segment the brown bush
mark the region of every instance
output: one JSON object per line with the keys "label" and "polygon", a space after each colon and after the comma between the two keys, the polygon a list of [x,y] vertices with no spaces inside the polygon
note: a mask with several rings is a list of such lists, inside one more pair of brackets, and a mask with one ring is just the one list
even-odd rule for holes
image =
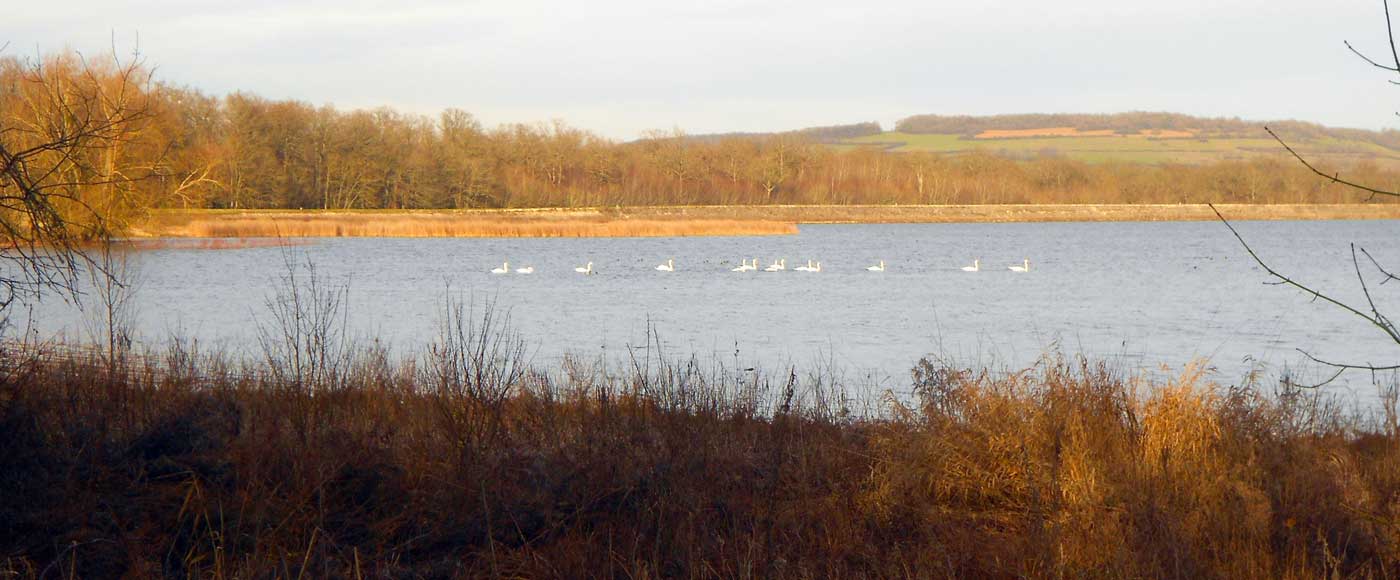
{"label": "brown bush", "polygon": [[6,349],[0,385],[0,572],[20,577],[211,576],[469,577],[473,576],[916,577],[1020,576],[1039,577],[1391,577],[1400,571],[1400,442],[1393,427],[1342,414],[1320,394],[1214,387],[1193,370],[1167,385],[1126,381],[1101,366],[1052,358],[1019,374],[995,375],[923,363],[914,371],[914,396],[865,407],[824,374],[737,372],[718,363],[644,355],[625,371],[571,361],[550,372],[528,367],[506,322],[455,311],[431,352],[419,361],[395,363],[382,351],[360,352],[351,366],[316,384],[282,385],[290,373],[199,354],[179,345],[113,368],[105,358],[66,349]]}

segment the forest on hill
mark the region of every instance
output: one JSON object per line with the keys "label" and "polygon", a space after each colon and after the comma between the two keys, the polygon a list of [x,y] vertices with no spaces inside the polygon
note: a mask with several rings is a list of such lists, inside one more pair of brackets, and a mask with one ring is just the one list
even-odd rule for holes
{"label": "forest on hill", "polygon": [[[873,147],[832,147],[823,141],[879,130],[874,122],[777,134],[693,139],[678,130],[621,143],[560,122],[487,127],[465,110],[449,109],[431,118],[390,109],[346,110],[237,92],[222,97],[157,81],[145,67],[63,53],[36,60],[0,58],[0,144],[6,151],[27,151],[76,127],[120,121],[121,136],[73,150],[36,152],[28,161],[53,166],[45,178],[54,187],[76,184],[66,195],[118,222],[139,219],[153,208],[220,208],[361,209],[564,207],[675,205],[819,204],[1194,203],[1329,203],[1358,201],[1353,193],[1319,178],[1282,156],[1194,165],[1083,162],[1054,156],[1018,160],[981,152],[953,155],[924,152],[892,152]],[[1347,167],[1324,166],[1382,186],[1400,186],[1400,173],[1364,161]],[[970,130],[976,126],[919,117],[904,120],[907,129]],[[1158,127],[1185,117],[1146,115]],[[1248,124],[1220,123],[1219,128],[1248,132]]]}

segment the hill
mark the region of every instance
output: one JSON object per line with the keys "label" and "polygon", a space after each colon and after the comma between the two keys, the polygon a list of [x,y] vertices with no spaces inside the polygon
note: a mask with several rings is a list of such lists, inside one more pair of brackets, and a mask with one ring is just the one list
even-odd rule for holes
{"label": "hill", "polygon": [[1123,162],[1157,164],[1202,164],[1284,154],[1283,149],[1263,128],[1270,127],[1301,153],[1317,160],[1350,164],[1367,161],[1390,167],[1400,167],[1400,130],[1376,131],[1329,127],[1301,121],[1251,121],[1234,118],[1206,118],[1170,113],[1137,112],[1114,114],[1034,114],[983,116],[916,115],[899,121],[893,131],[842,139],[837,143],[838,147],[875,147],[898,152],[922,151],[955,154],[979,151],[1017,159],[1062,157],[1090,162]]}

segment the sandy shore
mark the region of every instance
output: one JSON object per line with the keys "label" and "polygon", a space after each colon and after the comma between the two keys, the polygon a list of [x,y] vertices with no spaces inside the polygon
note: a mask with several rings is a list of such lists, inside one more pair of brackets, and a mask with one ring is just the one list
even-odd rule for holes
{"label": "sandy shore", "polygon": [[[1060,204],[1054,205],[846,206],[678,206],[623,208],[430,211],[424,210],[396,211],[162,210],[130,233],[136,237],[240,238],[250,237],[626,237],[779,235],[796,233],[798,223],[960,223],[1116,221],[1196,221],[1217,219],[1208,206],[1199,204]],[[1220,204],[1218,209],[1231,220],[1345,220],[1400,219],[1400,204],[1290,204],[1272,205]]]}

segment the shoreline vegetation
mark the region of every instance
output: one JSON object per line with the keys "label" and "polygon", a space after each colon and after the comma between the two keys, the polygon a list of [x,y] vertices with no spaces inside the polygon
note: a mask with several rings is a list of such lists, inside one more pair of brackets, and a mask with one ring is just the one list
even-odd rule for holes
{"label": "shoreline vegetation", "polygon": [[[1390,187],[1400,182],[1400,138],[1391,133],[1327,128],[1297,121],[1272,124],[1299,154],[1314,160],[1315,171],[1290,158],[1281,144],[1260,138],[1261,123],[1149,113],[971,118],[919,116],[900,121],[899,144],[851,140],[892,138],[875,122],[767,134],[689,135],[680,130],[649,132],[632,141],[609,138],[560,122],[487,126],[466,110],[451,108],[431,117],[389,109],[351,110],[237,92],[219,96],[161,82],[141,60],[87,58],[69,51],[27,58],[0,56],[0,149],[23,153],[22,172],[2,178],[52,196],[52,218],[71,227],[74,239],[91,239],[141,228],[152,212],[179,209],[240,210],[424,210],[450,212],[523,208],[674,207],[850,207],[766,218],[776,224],[733,224],[625,223],[442,223],[372,224],[359,218],[332,225],[315,222],[276,225],[283,235],[697,235],[709,232],[770,234],[791,231],[789,224],[831,221],[941,221],[1033,219],[1196,219],[1206,211],[1156,213],[1141,209],[1110,218],[1091,212],[1033,217],[983,214],[981,209],[913,215],[873,215],[869,207],[1025,207],[1096,204],[1329,204],[1356,201],[1356,193],[1336,178]],[[228,234],[268,228],[253,221],[190,226]],[[69,126],[76,118],[85,132],[75,142]]]}
{"label": "shoreline vegetation", "polygon": [[[1320,392],[1258,385],[1219,387],[1190,367],[1177,380],[1145,385],[1088,360],[1050,356],[1020,373],[993,373],[921,360],[897,394],[864,393],[830,368],[744,369],[717,361],[665,356],[657,349],[636,349],[628,364],[567,360],[556,368],[536,368],[504,318],[469,314],[451,305],[441,335],[421,357],[400,362],[376,347],[358,347],[326,327],[272,326],[260,362],[241,362],[175,339],[161,352],[0,343],[0,577],[75,577],[914,577],[1387,578],[1400,573],[1400,442],[1394,388],[1381,388],[1383,413],[1363,414]],[[279,310],[282,322],[335,313],[334,292],[309,285],[297,295],[314,299],[308,310]]]}
{"label": "shoreline vegetation", "polygon": [[[127,231],[131,238],[389,237],[635,237],[784,235],[797,233],[799,224],[850,223],[992,223],[1021,222],[1205,221],[1219,219],[1205,204],[1016,204],[1012,205],[678,206],[578,209],[573,208],[498,210],[374,210],[352,211],[316,210],[166,210],[154,212],[149,220]],[[1337,220],[1400,219],[1400,204],[1219,204],[1220,211],[1231,220]]]}

